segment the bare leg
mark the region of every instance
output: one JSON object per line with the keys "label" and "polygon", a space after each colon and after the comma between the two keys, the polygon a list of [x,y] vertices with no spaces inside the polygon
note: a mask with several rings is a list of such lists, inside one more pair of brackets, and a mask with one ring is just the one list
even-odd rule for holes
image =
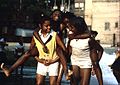
{"label": "bare leg", "polygon": [[7,77],[10,75],[9,70],[6,66],[5,67],[3,62],[1,65],[1,68]]}
{"label": "bare leg", "polygon": [[61,85],[62,77],[64,72],[63,69],[63,65],[62,67],[61,62],[59,66],[59,71],[57,81],[57,85]]}
{"label": "bare leg", "polygon": [[36,85],[45,85],[45,76],[39,75],[41,74],[36,74]]}
{"label": "bare leg", "polygon": [[9,69],[5,66],[1,66],[1,68],[7,77],[18,67],[22,64],[29,58],[29,54],[27,53],[26,53],[18,59]]}
{"label": "bare leg", "polygon": [[100,68],[97,55],[97,51],[94,49],[92,50],[91,51],[90,56],[92,61],[93,67],[93,68],[95,71],[95,72],[99,85],[103,85],[103,80],[101,68]]}
{"label": "bare leg", "polygon": [[99,84],[99,85],[103,85],[103,81],[102,72],[100,67],[99,64],[97,68],[96,66],[94,67],[93,67],[95,71]]}
{"label": "bare leg", "polygon": [[78,85],[80,81],[80,71],[79,73],[80,69],[78,66],[74,65],[72,67],[73,73],[72,77],[70,81],[70,85]]}
{"label": "bare leg", "polygon": [[89,85],[90,83],[91,72],[91,68],[81,68],[80,71],[81,80],[80,81],[80,85]]}
{"label": "bare leg", "polygon": [[58,47],[57,49],[57,53],[60,58],[60,61],[63,66],[64,71],[66,74],[68,69],[67,66],[67,62],[65,57],[61,48]]}
{"label": "bare leg", "polygon": [[56,85],[57,83],[57,76],[50,76],[50,85]]}
{"label": "bare leg", "polygon": [[[68,71],[67,62],[63,52],[61,48],[58,47],[57,49],[57,53],[60,58],[60,61],[63,67],[64,73],[65,71],[66,80],[69,80],[71,75],[74,73],[71,71],[68,73]],[[60,73],[61,79],[63,74],[62,72],[61,72],[60,71],[61,75]],[[61,71],[62,71],[62,70],[61,69]]]}
{"label": "bare leg", "polygon": [[[32,48],[34,49],[28,51],[15,62],[9,69],[5,66],[3,65],[1,65],[1,68],[7,77],[18,67],[24,63],[26,61],[27,61],[30,56],[34,56],[38,54],[36,48]],[[35,50],[36,50],[36,51],[35,52]]]}

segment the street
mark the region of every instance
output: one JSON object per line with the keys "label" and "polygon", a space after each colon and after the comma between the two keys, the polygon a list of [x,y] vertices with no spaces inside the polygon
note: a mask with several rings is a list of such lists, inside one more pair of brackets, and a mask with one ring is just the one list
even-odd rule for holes
{"label": "street", "polygon": [[[22,76],[20,75],[16,76],[14,71],[11,76],[7,78],[5,76],[1,70],[0,71],[1,71],[0,74],[0,83],[2,83],[2,85],[35,85],[35,78],[36,68],[34,67],[24,67],[24,75]],[[100,62],[101,68],[103,73],[103,77],[104,85],[118,85],[118,84],[113,74],[112,75],[112,71],[108,65],[112,64],[113,60],[114,62],[115,56],[114,58],[115,54],[106,54],[104,51],[103,56]],[[96,77],[97,76],[92,76],[91,74],[91,78],[90,85],[98,85],[98,83]],[[63,76],[62,83],[61,85],[71,85],[68,83],[70,82],[65,80],[65,76]],[[48,85],[49,80],[47,76],[46,81],[46,85]]]}

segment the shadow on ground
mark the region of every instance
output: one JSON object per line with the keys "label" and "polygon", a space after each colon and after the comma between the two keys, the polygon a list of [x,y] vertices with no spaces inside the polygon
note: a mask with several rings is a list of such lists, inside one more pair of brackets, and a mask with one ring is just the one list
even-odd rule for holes
{"label": "shadow on ground", "polygon": [[23,78],[22,75],[11,75],[10,77],[6,77],[3,73],[0,73],[0,84],[5,85],[35,85],[35,79],[33,78]]}

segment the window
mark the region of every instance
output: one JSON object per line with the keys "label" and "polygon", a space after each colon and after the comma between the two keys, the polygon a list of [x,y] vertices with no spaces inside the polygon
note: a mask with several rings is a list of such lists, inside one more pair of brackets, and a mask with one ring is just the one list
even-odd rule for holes
{"label": "window", "polygon": [[109,22],[105,22],[105,30],[110,30],[110,23]]}
{"label": "window", "polygon": [[83,10],[84,10],[84,3],[80,3],[80,9]]}
{"label": "window", "polygon": [[118,22],[115,22],[115,28],[118,28]]}
{"label": "window", "polygon": [[75,3],[75,8],[79,8],[79,3]]}
{"label": "window", "polygon": [[75,3],[75,8],[77,9],[84,10],[84,3]]}

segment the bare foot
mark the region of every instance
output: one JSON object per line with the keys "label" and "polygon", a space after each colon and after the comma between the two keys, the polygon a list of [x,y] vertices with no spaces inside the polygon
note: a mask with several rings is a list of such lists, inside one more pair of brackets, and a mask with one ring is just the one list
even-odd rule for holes
{"label": "bare foot", "polygon": [[7,77],[9,77],[10,73],[9,74],[9,69],[3,65],[5,64],[3,62],[1,65],[1,68]]}
{"label": "bare foot", "polygon": [[66,76],[66,80],[70,80],[71,76],[73,75],[73,71],[69,70],[68,69],[68,74]]}

